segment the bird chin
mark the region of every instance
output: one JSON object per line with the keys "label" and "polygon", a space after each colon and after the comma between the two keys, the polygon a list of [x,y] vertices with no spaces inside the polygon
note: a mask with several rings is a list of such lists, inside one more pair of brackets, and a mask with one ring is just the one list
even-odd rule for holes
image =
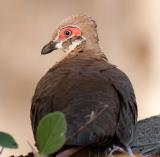
{"label": "bird chin", "polygon": [[80,50],[83,46],[81,45],[83,45],[85,41],[83,40],[74,40],[76,41],[72,41],[70,45],[65,49],[65,52],[69,53],[73,52],[77,52],[75,51],[78,50],[80,47]]}
{"label": "bird chin", "polygon": [[86,38],[82,36],[74,36],[76,37],[72,37],[67,40],[65,40],[62,44],[62,48],[61,48],[66,55],[67,53],[67,55],[71,53],[73,54],[77,52],[77,51],[82,49],[86,42]]}
{"label": "bird chin", "polygon": [[62,44],[64,43],[62,42],[60,42],[56,44],[56,48],[58,49],[62,49],[63,48]]}

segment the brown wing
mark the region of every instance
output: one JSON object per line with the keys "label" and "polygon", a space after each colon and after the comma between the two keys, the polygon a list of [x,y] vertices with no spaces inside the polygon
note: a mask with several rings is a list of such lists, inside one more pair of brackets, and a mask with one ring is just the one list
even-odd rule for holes
{"label": "brown wing", "polygon": [[[106,105],[109,105],[105,112],[94,121],[86,130],[82,132],[73,140],[68,143],[71,144],[77,144],[81,145],[88,144],[92,144],[101,141],[107,141],[110,137],[113,138],[116,132],[120,140],[125,144],[130,141],[133,128],[135,123],[136,111],[134,108],[134,103],[131,97],[135,98],[134,97],[134,93],[131,85],[128,79],[125,74],[124,74],[114,66],[110,64],[103,60],[99,60],[91,58],[87,59],[76,58],[72,58],[64,61],[55,68],[53,68],[42,78],[37,87],[33,98],[31,111],[31,115],[32,127],[35,135],[37,125],[40,119],[46,114],[53,111],[57,110],[61,111],[65,114],[68,124],[68,128],[67,137],[69,137],[82,126],[86,123],[92,111],[96,113]],[[125,131],[126,135],[121,132]]]}
{"label": "brown wing", "polygon": [[54,100],[55,94],[57,89],[56,88],[57,86],[62,84],[65,79],[66,75],[67,77],[67,72],[64,71],[63,73],[59,74],[59,72],[57,73],[53,73],[54,69],[50,69],[41,79],[38,84],[35,91],[34,95],[32,99],[32,103],[31,108],[30,115],[32,127],[32,129],[35,137],[36,133],[36,129],[38,125],[39,120],[45,115],[48,113],[55,111]]}
{"label": "brown wing", "polygon": [[116,68],[111,71],[110,74],[112,81],[113,86],[117,92],[119,96],[120,103],[119,120],[117,126],[116,134],[119,139],[122,143],[123,144],[127,145],[132,141],[135,130],[135,126],[137,122],[137,107],[136,100],[133,88],[132,89],[132,85],[130,81],[126,75],[118,69]]}
{"label": "brown wing", "polygon": [[[126,146],[131,142],[135,131],[135,126],[137,122],[137,107],[136,100],[133,88],[131,83],[127,75],[117,68],[111,64],[107,63],[107,65],[105,61],[98,61],[94,63],[97,64],[97,65],[101,74],[106,80],[110,80],[109,82],[117,94],[118,96],[119,101],[119,105],[115,105],[117,104],[115,103],[111,104],[117,106],[118,116],[116,130],[116,135],[122,144]],[[113,93],[108,92],[108,95],[113,94]],[[116,99],[114,99],[115,101],[116,102]],[[113,116],[109,117],[112,118],[112,117]],[[115,120],[114,118],[113,121]]]}

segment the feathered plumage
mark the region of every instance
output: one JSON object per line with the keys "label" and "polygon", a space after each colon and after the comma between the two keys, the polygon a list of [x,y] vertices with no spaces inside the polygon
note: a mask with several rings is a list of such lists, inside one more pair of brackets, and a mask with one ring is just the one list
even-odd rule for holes
{"label": "feathered plumage", "polygon": [[[83,146],[87,145],[98,146],[106,148],[108,145],[113,144],[118,145],[127,150],[134,134],[136,121],[137,121],[137,107],[134,92],[131,84],[127,76],[115,66],[109,63],[107,59],[100,49],[96,48],[100,46],[95,46],[94,43],[98,44],[98,35],[96,38],[96,27],[95,22],[91,22],[91,19],[85,16],[85,20],[81,20],[76,17],[77,21],[71,21],[63,23],[63,27],[73,24],[78,26],[82,30],[81,37],[85,37],[85,43],[79,45],[61,61],[55,65],[42,77],[37,86],[32,100],[31,115],[31,119],[34,135],[36,134],[36,130],[39,120],[45,115],[51,112],[60,111],[64,113],[67,121],[68,126],[67,137],[71,137],[75,132],[89,120],[91,114],[96,113],[106,107],[103,113],[97,117],[95,121],[82,131],[75,137],[67,141],[65,145],[74,145]],[[92,32],[87,32],[86,28],[93,28]],[[74,36],[62,42],[70,41],[74,39]],[[48,45],[41,51],[47,51]],[[53,38],[57,38],[57,34]],[[89,42],[89,46],[85,46]],[[94,47],[90,47],[92,43]],[[77,37],[75,40],[79,40]]]}

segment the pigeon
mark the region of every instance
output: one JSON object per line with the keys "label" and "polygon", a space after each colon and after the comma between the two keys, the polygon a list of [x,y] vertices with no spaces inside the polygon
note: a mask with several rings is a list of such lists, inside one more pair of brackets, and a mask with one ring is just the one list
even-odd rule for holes
{"label": "pigeon", "polygon": [[63,113],[66,119],[67,125],[66,141],[63,147],[60,151],[73,147],[89,147],[102,150],[107,155],[111,156],[116,152],[126,152],[133,156],[134,156],[130,147],[130,143],[132,142],[134,136],[137,119],[137,103],[132,85],[127,75],[114,65],[109,62],[105,54],[100,48],[96,22],[90,17],[86,15],[74,15],[67,18],[61,22],[53,34],[50,42],[43,47],[41,53],[43,55],[50,53],[58,49],[62,50],[64,56],[54,65],[48,71],[40,80],[37,85],[32,101],[31,110],[31,122],[34,136],[36,141],[36,131],[39,121],[46,115],[52,112],[59,111]]}

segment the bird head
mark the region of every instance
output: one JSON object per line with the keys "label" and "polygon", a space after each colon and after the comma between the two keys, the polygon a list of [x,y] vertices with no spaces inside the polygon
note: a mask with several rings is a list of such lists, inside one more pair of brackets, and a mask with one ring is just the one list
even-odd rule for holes
{"label": "bird head", "polygon": [[52,36],[52,38],[50,42],[44,46],[41,52],[41,54],[47,54],[57,49],[62,49],[63,51],[68,53],[72,52],[76,52],[76,50],[81,51],[82,51],[85,49],[99,49],[97,30],[96,31],[97,26],[95,22],[92,18],[85,15],[79,15],[75,16],[72,16],[68,18],[63,21],[62,22],[55,31]]}

